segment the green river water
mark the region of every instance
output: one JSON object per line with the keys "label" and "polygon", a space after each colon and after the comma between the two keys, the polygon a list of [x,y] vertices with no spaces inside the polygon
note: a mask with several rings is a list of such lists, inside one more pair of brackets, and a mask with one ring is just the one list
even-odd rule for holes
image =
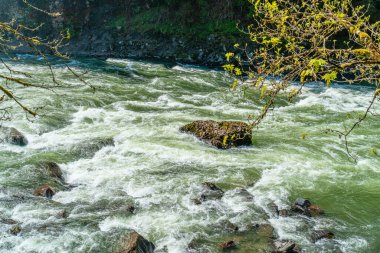
{"label": "green river water", "polygon": [[[270,222],[279,239],[292,239],[303,248],[303,252],[380,252],[380,158],[371,152],[373,148],[380,149],[379,135],[380,121],[372,116],[349,137],[351,151],[358,157],[357,164],[348,160],[342,140],[335,135],[322,133],[327,128],[342,130],[353,122],[352,117],[366,108],[373,91],[370,87],[334,86],[328,89],[318,84],[308,86],[298,100],[291,104],[283,102],[253,133],[253,146],[228,150],[217,150],[191,136],[178,131],[179,127],[192,121],[205,119],[222,120],[244,120],[261,107],[249,94],[245,97],[227,91],[231,80],[225,73],[191,66],[169,65],[128,60],[112,60],[80,59],[70,61],[70,66],[77,71],[88,70],[87,81],[97,89],[95,93],[88,87],[58,88],[55,92],[23,89],[18,92],[29,106],[44,106],[40,117],[31,122],[18,109],[11,122],[4,122],[3,126],[13,126],[25,134],[30,143],[24,148],[0,142],[0,219],[13,219],[21,224],[22,232],[16,236],[9,234],[10,225],[0,223],[0,253],[29,252],[112,252],[118,239],[126,231],[135,230],[156,245],[156,251],[174,253],[188,252],[187,246],[194,238],[200,242],[200,252],[221,252],[217,245],[228,238],[243,237],[234,253],[259,252],[256,245],[258,239],[243,232],[249,224]],[[288,209],[297,197],[308,198],[325,210],[325,215],[313,218],[295,216],[278,218],[272,215],[271,204]],[[33,73],[36,81],[50,82],[51,76],[38,58],[24,55],[19,62],[13,63],[16,69]],[[46,160],[57,162],[63,170],[65,182],[73,187],[65,187],[42,174],[34,164]],[[191,199],[200,195],[205,181],[213,182],[225,190],[224,198],[195,205]],[[58,79],[67,84],[79,84],[78,80],[67,71],[60,60],[52,60]],[[33,190],[44,183],[49,183],[61,190],[50,200],[33,196]],[[332,240],[310,241],[310,234],[312,229],[329,229],[337,235]],[[241,232],[229,232],[220,225],[227,220],[238,226]],[[241,195],[240,188],[244,188],[253,196],[249,199]],[[125,210],[128,205],[137,207],[133,215]],[[65,209],[69,216],[64,219],[56,215]],[[99,145],[102,140],[111,140],[115,145]]]}

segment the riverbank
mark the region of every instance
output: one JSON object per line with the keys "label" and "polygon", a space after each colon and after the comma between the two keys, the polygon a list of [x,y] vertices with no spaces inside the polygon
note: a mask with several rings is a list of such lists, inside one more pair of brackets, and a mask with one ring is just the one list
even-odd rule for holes
{"label": "riverbank", "polygon": [[[62,51],[74,56],[105,57],[149,59],[207,66],[219,67],[225,63],[224,54],[232,49],[235,42],[241,42],[242,34],[237,28],[238,23],[246,22],[250,12],[251,6],[248,1],[230,0],[225,2],[215,1],[158,1],[154,2],[147,0],[140,1],[134,0],[130,1],[114,0],[105,2],[99,1],[70,1],[60,0],[52,2],[47,5],[41,0],[32,2],[38,7],[48,11],[61,13],[60,17],[52,17],[27,6],[21,1],[0,0],[0,4],[9,7],[5,10],[0,10],[0,21],[9,21],[15,18],[18,23],[32,27],[43,24],[37,33],[40,37],[49,40],[55,39],[62,33],[70,37],[67,45],[63,47]],[[26,52],[24,48],[17,52]]]}

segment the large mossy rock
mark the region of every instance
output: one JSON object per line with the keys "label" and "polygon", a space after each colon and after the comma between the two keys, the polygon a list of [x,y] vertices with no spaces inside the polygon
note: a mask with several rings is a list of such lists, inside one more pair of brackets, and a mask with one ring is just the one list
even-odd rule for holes
{"label": "large mossy rock", "polygon": [[198,138],[203,141],[207,142],[216,147],[220,149],[228,149],[234,147],[252,145],[252,138],[251,127],[247,124],[243,122],[233,121],[226,121],[218,122],[210,120],[205,121],[195,121],[180,128],[180,131],[183,132],[193,134]]}

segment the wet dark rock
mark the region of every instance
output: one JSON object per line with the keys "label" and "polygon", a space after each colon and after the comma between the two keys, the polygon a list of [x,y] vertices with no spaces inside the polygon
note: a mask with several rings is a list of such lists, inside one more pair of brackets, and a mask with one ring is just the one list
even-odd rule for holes
{"label": "wet dark rock", "polygon": [[324,213],[318,205],[312,204],[309,200],[301,198],[298,198],[293,205],[291,210],[294,212],[298,213],[311,217],[317,216]]}
{"label": "wet dark rock", "polygon": [[8,231],[13,235],[18,235],[21,231],[22,229],[20,225],[15,225]]}
{"label": "wet dark rock", "polygon": [[188,243],[187,248],[191,250],[195,250],[197,248],[197,244],[195,240],[194,239],[192,240]]}
{"label": "wet dark rock", "polygon": [[330,239],[334,238],[334,233],[328,230],[314,230],[311,235],[311,239],[314,243],[315,242],[322,239]]}
{"label": "wet dark rock", "polygon": [[56,216],[57,218],[61,218],[66,219],[69,215],[68,211],[65,209],[60,211],[59,211]]}
{"label": "wet dark rock", "polygon": [[222,198],[224,194],[224,191],[213,183],[209,182],[206,182],[202,184],[202,185],[204,189],[201,194],[199,198],[193,198],[192,200],[194,204],[199,205],[203,202],[209,200],[217,200]]}
{"label": "wet dark rock", "polygon": [[136,209],[134,205],[128,205],[124,208],[122,209],[125,210],[125,211],[133,214],[134,213]]}
{"label": "wet dark rock", "polygon": [[0,222],[4,224],[11,225],[17,224],[17,222],[15,220],[11,219],[1,219]]}
{"label": "wet dark rock", "polygon": [[219,247],[223,250],[228,250],[235,249],[237,247],[236,243],[232,240],[225,242],[221,244],[220,245]]}
{"label": "wet dark rock", "polygon": [[199,248],[200,250],[201,244],[201,243],[199,239],[193,239],[188,243],[187,247],[188,251],[193,252],[198,252]]}
{"label": "wet dark rock", "polygon": [[289,210],[284,209],[280,209],[282,210],[279,210],[279,216],[284,217],[288,217],[289,215]]}
{"label": "wet dark rock", "polygon": [[43,185],[39,187],[34,191],[34,195],[39,196],[45,197],[49,199],[50,199],[54,196],[55,192],[49,185]]}
{"label": "wet dark rock", "polygon": [[228,149],[232,147],[236,147],[246,145],[252,145],[252,134],[251,127],[247,124],[243,122],[233,121],[226,121],[218,122],[210,120],[205,121],[195,121],[180,128],[181,132],[189,133],[195,135],[199,139],[207,142],[216,147],[220,149]]}
{"label": "wet dark rock", "polygon": [[311,202],[309,200],[301,198],[297,198],[294,204],[294,205],[299,206],[305,208],[309,207],[311,204]]}
{"label": "wet dark rock", "polygon": [[12,127],[8,129],[7,133],[5,138],[8,143],[15,145],[22,146],[26,146],[28,143],[28,141],[24,135],[16,129]]}
{"label": "wet dark rock", "polygon": [[132,232],[122,237],[119,244],[118,249],[115,251],[118,253],[153,253],[155,248],[154,244],[146,239],[135,231]]}
{"label": "wet dark rock", "polygon": [[301,253],[302,251],[302,249],[297,243],[293,250],[293,253]]}
{"label": "wet dark rock", "polygon": [[63,175],[62,171],[60,167],[57,163],[53,162],[41,162],[39,165],[41,169],[43,169],[45,172],[49,177],[54,177],[59,179],[63,179]]}
{"label": "wet dark rock", "polygon": [[279,253],[297,253],[296,249],[295,251],[296,246],[295,242],[294,242],[290,240],[288,241],[279,241],[275,242],[276,251],[274,252]]}
{"label": "wet dark rock", "polygon": [[77,153],[82,157],[89,157],[93,156],[96,152],[107,146],[114,146],[115,144],[113,138],[94,138],[96,139],[89,140],[80,144],[76,146],[71,149],[73,152]]}
{"label": "wet dark rock", "polygon": [[278,206],[273,203],[270,205],[270,207],[271,211],[274,216],[277,217],[279,216],[279,211]]}
{"label": "wet dark rock", "polygon": [[156,249],[154,252],[155,253],[168,253],[168,248],[166,245],[161,248]]}
{"label": "wet dark rock", "polygon": [[309,208],[304,208],[300,206],[296,205],[294,205],[291,210],[296,213],[302,214],[307,216],[310,217],[311,217],[311,215],[308,209]]}
{"label": "wet dark rock", "polygon": [[324,214],[324,212],[318,205],[312,204],[308,207],[309,212],[312,217],[322,215],[320,214]]}
{"label": "wet dark rock", "polygon": [[202,202],[201,198],[193,198],[192,201],[195,205],[201,205],[202,203]]}
{"label": "wet dark rock", "polygon": [[205,182],[202,184],[206,189],[214,191],[218,191],[222,193],[224,193],[224,191],[216,185],[213,183],[209,182]]}
{"label": "wet dark rock", "polygon": [[253,200],[253,195],[246,190],[247,189],[241,188],[236,190],[236,194],[240,196],[245,198],[247,200]]}
{"label": "wet dark rock", "polygon": [[128,205],[124,205],[120,207],[116,207],[117,211],[115,211],[119,214],[123,215],[127,214],[131,214],[135,213],[136,209],[136,207],[132,204],[126,204]]}
{"label": "wet dark rock", "polygon": [[204,202],[204,201],[213,200],[218,200],[222,198],[224,194],[225,193],[223,193],[219,191],[204,191],[201,195],[199,199],[199,201]]}

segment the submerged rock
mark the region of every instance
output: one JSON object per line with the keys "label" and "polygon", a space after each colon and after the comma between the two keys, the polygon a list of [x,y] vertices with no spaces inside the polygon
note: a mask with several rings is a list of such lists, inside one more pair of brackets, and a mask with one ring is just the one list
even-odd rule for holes
{"label": "submerged rock", "polygon": [[108,138],[97,138],[89,140],[85,142],[83,142],[78,145],[71,148],[71,152],[77,153],[82,157],[90,157],[103,148],[107,146],[113,146],[115,145],[114,141],[112,137]]}
{"label": "submerged rock", "polygon": [[312,242],[315,242],[322,239],[330,239],[334,238],[334,233],[328,230],[314,230],[312,233],[311,238]]}
{"label": "submerged rock", "polygon": [[68,211],[66,209],[62,209],[64,210],[59,211],[56,215],[57,218],[61,218],[66,219],[69,215]]}
{"label": "submerged rock", "polygon": [[10,128],[5,128],[7,129],[5,139],[8,143],[15,145],[22,146],[26,146],[28,143],[28,141],[24,135],[16,129],[12,127]]}
{"label": "submerged rock", "polygon": [[121,240],[117,250],[115,251],[118,253],[153,253],[155,248],[154,244],[146,239],[135,231],[134,231],[130,233],[121,238]]}
{"label": "submerged rock", "polygon": [[217,200],[222,198],[224,194],[224,191],[213,183],[209,182],[206,182],[202,184],[202,185],[204,189],[202,192],[200,197],[192,199],[192,200],[196,205],[200,205],[203,202],[209,200]]}
{"label": "submerged rock", "polygon": [[4,224],[11,225],[17,224],[17,222],[15,220],[11,219],[1,219],[1,221],[0,222]]}
{"label": "submerged rock", "polygon": [[237,247],[236,243],[232,240],[225,242],[219,245],[219,247],[223,250],[229,250],[233,249]]}
{"label": "submerged rock", "polygon": [[257,234],[260,236],[270,238],[274,238],[274,229],[272,225],[268,224],[261,224],[257,226]]}
{"label": "submerged rock", "polygon": [[254,197],[253,196],[250,192],[247,192],[249,191],[243,188],[238,189],[236,191],[236,195],[237,195],[244,198],[244,199],[248,201],[252,201]]}
{"label": "submerged rock", "polygon": [[221,222],[222,227],[227,231],[232,232],[237,232],[239,229],[239,227],[228,220],[225,220]]}
{"label": "submerged rock", "polygon": [[62,180],[63,178],[63,174],[61,170],[61,169],[57,163],[53,162],[41,162],[39,165],[41,169],[45,170],[44,171],[48,176],[57,178]]}
{"label": "submerged rock", "polygon": [[202,185],[207,189],[213,191],[217,191],[223,193],[225,192],[219,187],[215,184],[210,182],[204,182]]}
{"label": "submerged rock", "polygon": [[196,239],[193,239],[188,243],[187,248],[187,249],[191,251],[195,251],[200,247],[199,243]]}
{"label": "submerged rock", "polygon": [[39,187],[34,191],[34,195],[39,196],[45,197],[49,199],[50,199],[54,196],[55,192],[49,185],[43,185]]}
{"label": "submerged rock", "polygon": [[289,215],[289,211],[285,209],[281,209],[280,211],[279,209],[279,216],[284,217],[288,217]]}
{"label": "submerged rock", "polygon": [[268,223],[263,223],[265,224],[249,224],[247,227],[248,230],[252,230],[255,231],[258,236],[263,237],[269,238],[273,238],[275,237],[274,233],[274,229],[272,225]]}
{"label": "submerged rock", "polygon": [[13,235],[18,235],[21,231],[22,229],[20,225],[15,225],[8,231]]}
{"label": "submerged rock", "polygon": [[207,142],[216,147],[220,149],[228,149],[232,147],[236,147],[244,145],[252,145],[252,138],[251,127],[247,124],[243,122],[233,121],[226,121],[218,122],[210,120],[205,121],[195,121],[180,128],[180,131],[183,132],[193,134],[199,139]]}
{"label": "submerged rock", "polygon": [[271,213],[276,217],[280,216],[279,215],[279,210],[277,205],[273,203],[270,205],[270,207]]}
{"label": "submerged rock", "polygon": [[279,241],[275,242],[276,251],[274,252],[279,253],[297,253],[298,251],[297,246],[294,241],[288,240],[290,241]]}

